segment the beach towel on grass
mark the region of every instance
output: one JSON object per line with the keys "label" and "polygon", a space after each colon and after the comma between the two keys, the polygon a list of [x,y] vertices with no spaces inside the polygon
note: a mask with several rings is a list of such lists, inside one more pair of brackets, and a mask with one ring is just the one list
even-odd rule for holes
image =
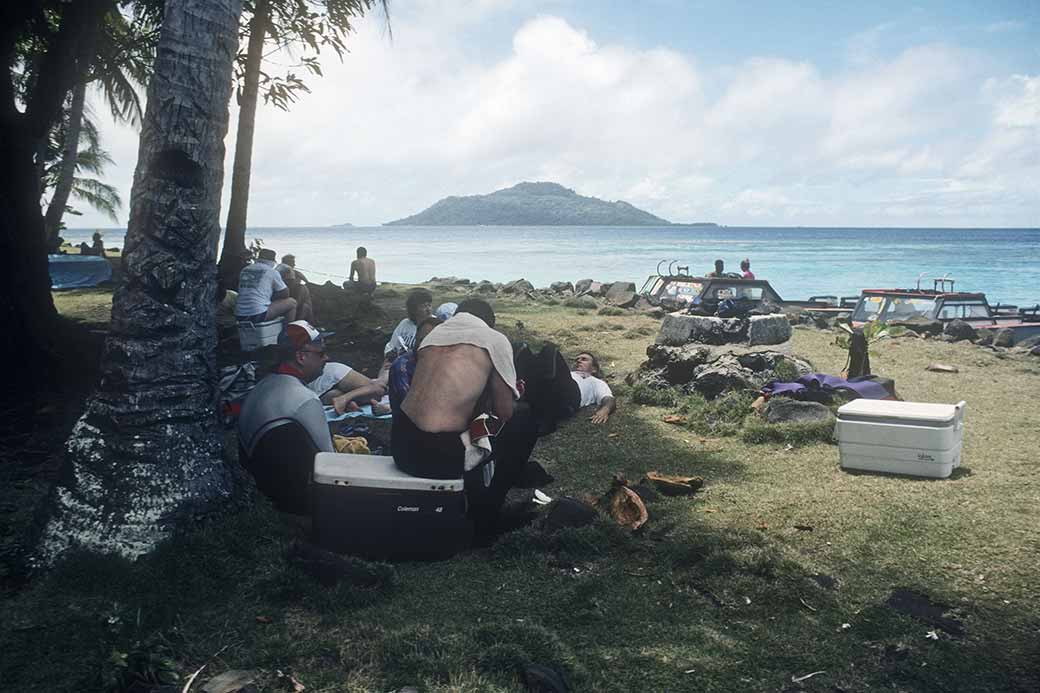
{"label": "beach towel on grass", "polygon": [[891,399],[891,395],[885,387],[879,383],[871,380],[863,380],[851,381],[825,374],[817,373],[804,375],[792,382],[781,382],[775,381],[764,386],[761,391],[763,395],[768,396],[783,395],[798,399],[809,393],[819,392],[830,393],[844,391],[861,398],[872,399]]}
{"label": "beach towel on grass", "polygon": [[331,405],[324,408],[327,422],[333,422],[340,421],[352,418],[359,418],[361,417],[373,419],[388,419],[392,418],[392,413],[388,413],[380,415],[373,414],[371,405],[367,404],[360,407],[358,411],[345,412],[339,415]]}

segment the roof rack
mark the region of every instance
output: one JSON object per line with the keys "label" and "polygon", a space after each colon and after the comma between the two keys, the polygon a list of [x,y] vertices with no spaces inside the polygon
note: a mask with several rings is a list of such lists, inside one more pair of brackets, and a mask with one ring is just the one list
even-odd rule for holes
{"label": "roof rack", "polygon": [[[954,290],[954,286],[955,280],[949,276],[949,273],[945,273],[942,277],[933,279],[933,290],[938,293],[952,293]],[[947,284],[950,285],[948,289],[946,288]]]}

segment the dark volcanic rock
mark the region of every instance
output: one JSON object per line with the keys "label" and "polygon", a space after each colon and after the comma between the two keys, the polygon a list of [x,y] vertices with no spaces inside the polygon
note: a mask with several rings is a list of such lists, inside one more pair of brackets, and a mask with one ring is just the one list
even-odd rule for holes
{"label": "dark volcanic rock", "polygon": [[490,294],[497,293],[496,285],[488,281],[484,280],[479,283],[475,288],[475,292],[482,294]]}
{"label": "dark volcanic rock", "polygon": [[907,320],[895,320],[888,323],[889,326],[900,326],[921,335],[935,336],[943,333],[943,324],[937,320],[915,319],[909,319]]}
{"label": "dark volcanic rock", "polygon": [[551,283],[549,290],[555,293],[574,293],[574,286],[569,282],[561,281]]}
{"label": "dark volcanic rock", "polygon": [[503,292],[508,294],[523,293],[534,291],[534,287],[530,282],[525,279],[518,279],[505,285]]}
{"label": "dark volcanic rock", "polygon": [[575,293],[580,293],[588,291],[590,287],[593,283],[593,279],[581,279],[574,283],[574,289]]}
{"label": "dark volcanic rock", "polygon": [[635,287],[634,283],[628,282],[614,282],[606,294],[606,298],[609,303],[622,307],[629,307],[634,306],[638,298],[635,292]]}
{"label": "dark volcanic rock", "polygon": [[993,346],[1002,347],[1009,347],[1013,345],[1014,339],[1014,331],[1008,328],[1001,328],[994,335],[992,343]]}
{"label": "dark volcanic rock", "polygon": [[693,380],[687,387],[698,392],[707,399],[714,399],[724,392],[758,389],[763,383],[761,378],[756,378],[754,372],[741,366],[734,356],[724,355],[712,362],[696,369]]}
{"label": "dark volcanic rock", "polygon": [[952,337],[955,341],[972,340],[977,339],[978,335],[975,329],[968,323],[962,320],[953,320],[944,326],[943,335]]}
{"label": "dark volcanic rock", "polygon": [[792,422],[807,422],[828,421],[834,418],[829,408],[821,403],[795,400],[787,397],[779,396],[772,398],[768,401],[764,410],[766,420],[769,424]]}

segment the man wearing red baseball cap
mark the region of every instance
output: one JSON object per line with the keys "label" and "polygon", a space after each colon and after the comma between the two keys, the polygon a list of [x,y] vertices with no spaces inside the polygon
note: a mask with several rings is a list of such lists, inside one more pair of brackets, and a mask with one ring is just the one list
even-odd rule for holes
{"label": "man wearing red baseball cap", "polygon": [[238,422],[239,438],[247,454],[251,456],[255,447],[265,433],[279,426],[294,422],[301,426],[319,451],[334,452],[323,406],[318,395],[306,385],[320,376],[328,359],[322,335],[308,322],[300,320],[288,324],[279,342],[280,358],[279,363],[272,373],[258,383],[245,399]]}

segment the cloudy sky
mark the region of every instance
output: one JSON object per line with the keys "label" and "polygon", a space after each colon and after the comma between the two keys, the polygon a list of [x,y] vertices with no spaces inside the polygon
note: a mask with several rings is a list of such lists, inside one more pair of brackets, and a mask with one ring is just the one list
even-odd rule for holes
{"label": "cloudy sky", "polygon": [[[379,12],[361,22],[344,61],[324,59],[325,78],[310,81],[313,91],[286,113],[262,106],[258,116],[249,216],[250,226],[373,225],[415,213],[445,196],[486,193],[525,180],[553,180],[588,196],[624,200],[675,222],[707,221],[753,226],[1040,226],[1040,3],[1035,0],[822,2],[651,0],[392,0],[392,39]],[[138,133],[106,122],[102,134],[117,163],[106,177],[129,197]],[[110,220],[88,212],[71,226],[111,226]],[[234,150],[234,103],[226,172]]]}

